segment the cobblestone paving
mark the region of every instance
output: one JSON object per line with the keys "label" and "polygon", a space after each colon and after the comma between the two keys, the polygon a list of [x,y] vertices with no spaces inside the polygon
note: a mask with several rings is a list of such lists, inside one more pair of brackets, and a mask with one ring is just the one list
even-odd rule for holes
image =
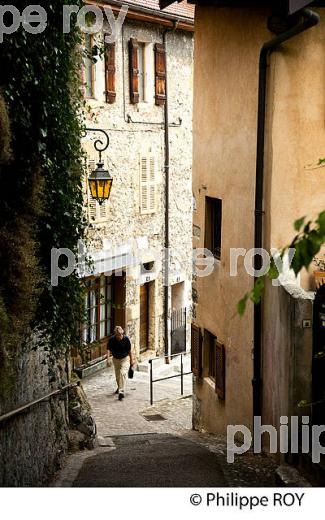
{"label": "cobblestone paving", "polygon": [[275,472],[277,465],[271,457],[264,454],[254,454],[251,450],[241,455],[235,455],[234,463],[231,464],[227,462],[227,446],[225,436],[198,432],[192,430],[188,430],[182,433],[182,438],[191,440],[205,447],[211,452],[216,454],[222,468],[224,477],[229,487],[273,487],[276,485],[275,476]]}
{"label": "cobblestone paving", "polygon": [[85,461],[74,482],[72,487],[200,487],[225,486],[226,482],[218,457],[201,445],[175,435],[159,434],[151,434],[124,436],[113,438],[116,445],[116,450],[106,454],[89,458]]}
{"label": "cobblestone paving", "polygon": [[[116,385],[113,368],[108,368],[86,379],[82,383],[91,407],[97,426],[97,432],[100,437],[146,433],[171,433],[181,429],[191,429],[192,401],[190,397],[175,401],[175,398],[180,397],[180,378],[154,383],[154,406],[150,408],[149,391],[149,378],[147,373],[135,372],[133,381],[129,379],[124,400],[120,402],[114,393],[116,389]],[[184,395],[192,395],[192,379],[190,375],[184,377]],[[161,413],[166,420],[154,422],[148,422],[142,415]]]}
{"label": "cobblestone paving", "polygon": [[[79,487],[92,486],[121,487],[125,486],[136,487],[147,486],[172,487],[189,486],[270,487],[275,485],[274,473],[277,466],[270,457],[263,455],[255,455],[251,452],[236,457],[233,465],[226,462],[226,440],[224,436],[196,432],[192,430],[192,383],[191,376],[185,376],[184,397],[180,397],[180,378],[154,384],[155,403],[151,407],[149,401],[149,378],[147,373],[136,372],[134,380],[129,380],[125,400],[120,402],[114,393],[116,386],[113,369],[109,368],[83,380],[83,386],[92,409],[92,413],[96,421],[99,441],[99,446],[94,450],[70,456],[65,467],[56,480],[54,486]],[[165,419],[149,423],[143,416],[159,414]]]}

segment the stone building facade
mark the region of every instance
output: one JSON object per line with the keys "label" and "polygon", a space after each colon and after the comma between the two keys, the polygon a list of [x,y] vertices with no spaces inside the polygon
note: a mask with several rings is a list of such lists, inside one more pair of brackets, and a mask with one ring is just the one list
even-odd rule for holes
{"label": "stone building facade", "polygon": [[[191,184],[192,136],[193,7],[183,3],[167,12],[159,12],[158,2],[139,2],[124,2],[128,7],[126,18],[116,40],[94,64],[85,57],[84,86],[87,127],[105,130],[109,137],[109,146],[103,155],[105,166],[114,178],[110,198],[101,205],[90,197],[86,179],[84,185],[85,209],[88,222],[89,253],[93,260],[92,269],[83,277],[89,285],[90,295],[86,304],[89,308],[90,325],[84,333],[84,342],[90,345],[92,359],[102,357],[106,351],[107,338],[115,325],[123,325],[139,359],[147,349],[152,354],[170,354],[184,348],[189,348],[189,334],[191,295],[192,249],[191,237],[192,221],[192,188]],[[179,310],[186,322],[187,341],[174,345],[171,333],[171,312]],[[168,281],[168,308],[165,304],[164,267],[166,237],[166,188],[169,192],[168,241],[171,251]],[[89,172],[96,166],[98,155],[94,148],[94,141],[101,136],[89,130],[84,140]],[[157,46],[166,62],[166,76],[163,80],[163,99],[157,98]],[[137,83],[136,99],[132,98],[130,82],[131,52],[136,53]],[[165,123],[165,105],[168,101],[169,163],[166,168]],[[101,45],[109,26],[104,26],[104,32],[92,37],[92,45]],[[97,302],[98,310],[94,310],[96,297],[93,288],[98,283],[103,285],[98,290],[101,295],[101,303]],[[107,95],[107,62],[110,67],[111,92]],[[167,343],[165,315],[166,309],[168,317]],[[118,15],[119,8],[107,1]],[[165,182],[169,175],[169,189]],[[108,303],[104,305],[104,292]]]}

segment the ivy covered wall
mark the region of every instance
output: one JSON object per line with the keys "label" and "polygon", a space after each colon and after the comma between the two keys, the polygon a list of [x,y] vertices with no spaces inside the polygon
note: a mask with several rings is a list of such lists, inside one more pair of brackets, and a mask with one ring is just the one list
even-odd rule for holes
{"label": "ivy covered wall", "polygon": [[[62,8],[66,0],[40,1],[47,13],[47,27],[43,33],[36,35],[30,34],[21,28],[10,36],[4,36],[4,41],[1,45],[1,69],[5,72],[1,81],[0,109],[1,113],[0,186],[0,349],[2,364],[19,350],[18,346],[26,336],[26,331],[30,324],[38,329],[50,344],[50,352],[64,352],[74,339],[80,304],[80,287],[76,274],[61,279],[57,288],[50,285],[50,270],[51,248],[64,247],[76,251],[77,241],[83,234],[81,178],[82,168],[82,157],[80,138],[82,129],[79,114],[79,73],[80,57],[77,50],[80,42],[80,34],[73,25],[70,34],[62,34]],[[28,1],[20,1],[17,6],[21,11],[28,5]]]}
{"label": "ivy covered wall", "polygon": [[[80,34],[73,22],[70,34],[62,34],[62,9],[67,0],[38,1],[47,11],[47,27],[42,34],[30,34],[21,28],[10,35],[5,35],[0,47],[1,82],[0,87],[0,415],[65,383],[66,375],[62,360],[78,337],[78,322],[81,310],[82,292],[76,273],[60,279],[58,287],[52,287],[50,281],[51,248],[66,247],[76,252],[78,239],[82,238],[84,230],[81,183],[83,161],[80,142],[81,134],[79,74],[81,58],[79,54]],[[40,405],[11,421],[0,423],[0,482],[14,485],[40,483],[53,472],[57,453],[65,449],[66,439],[65,407],[56,402]],[[21,474],[17,473],[20,463],[19,454],[28,452],[41,459],[34,464],[37,476],[33,474],[33,467],[27,468],[21,465]],[[16,473],[4,475],[4,461],[1,455],[10,461]],[[29,4],[28,0],[14,2],[20,13]],[[50,428],[51,434],[47,436],[43,428]],[[60,268],[64,267],[65,258],[61,257]],[[82,0],[76,0],[74,4],[82,6]]]}

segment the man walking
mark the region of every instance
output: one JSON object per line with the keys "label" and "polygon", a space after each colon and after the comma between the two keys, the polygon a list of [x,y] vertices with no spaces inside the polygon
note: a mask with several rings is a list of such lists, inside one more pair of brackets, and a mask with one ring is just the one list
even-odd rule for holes
{"label": "man walking", "polygon": [[129,368],[134,364],[131,349],[131,344],[129,338],[125,335],[122,327],[116,326],[114,329],[114,335],[109,339],[107,348],[108,352],[113,356],[113,362],[117,386],[116,394],[117,394],[120,401],[124,398],[124,392]]}

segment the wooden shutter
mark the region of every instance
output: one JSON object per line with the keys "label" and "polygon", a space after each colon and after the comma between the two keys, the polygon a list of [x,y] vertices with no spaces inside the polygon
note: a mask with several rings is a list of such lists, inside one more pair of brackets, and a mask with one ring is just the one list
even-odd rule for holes
{"label": "wooden shutter", "polygon": [[116,70],[115,65],[115,43],[105,43],[105,90],[106,102],[111,104],[115,102],[116,97],[115,84],[115,74]]}
{"label": "wooden shutter", "polygon": [[215,357],[216,366],[215,369],[215,390],[217,394],[220,399],[225,399],[225,346],[216,340],[215,341],[215,350],[216,348]]}
{"label": "wooden shutter", "polygon": [[140,212],[143,214],[154,213],[156,210],[156,158],[152,154],[140,155]]}
{"label": "wooden shutter", "polygon": [[166,56],[165,45],[157,43],[155,45],[155,105],[164,105],[166,98]]}
{"label": "wooden shutter", "polygon": [[136,39],[132,38],[129,41],[129,68],[130,90],[130,103],[135,104],[139,102],[139,80],[138,57],[138,43]]}
{"label": "wooden shutter", "polygon": [[[88,179],[87,182],[87,198],[88,218],[89,222],[93,222],[97,220],[97,211],[96,202],[97,201],[92,198],[89,186]],[[94,159],[89,159],[87,164],[88,168],[88,175],[96,168],[96,164]]]}
{"label": "wooden shutter", "polygon": [[154,155],[150,155],[149,158],[149,172],[148,193],[148,200],[149,212],[153,214],[156,210],[156,163]]}
{"label": "wooden shutter", "polygon": [[191,326],[191,358],[192,370],[193,374],[199,378],[202,377],[202,337],[201,332],[199,327],[193,324]]}
{"label": "wooden shutter", "polygon": [[100,206],[97,202],[98,220],[103,221],[107,220],[108,202],[108,200],[104,200],[102,204]]}
{"label": "wooden shutter", "polygon": [[140,159],[140,211],[143,215],[144,214],[148,213],[148,175],[147,160],[147,156],[141,156]]}

